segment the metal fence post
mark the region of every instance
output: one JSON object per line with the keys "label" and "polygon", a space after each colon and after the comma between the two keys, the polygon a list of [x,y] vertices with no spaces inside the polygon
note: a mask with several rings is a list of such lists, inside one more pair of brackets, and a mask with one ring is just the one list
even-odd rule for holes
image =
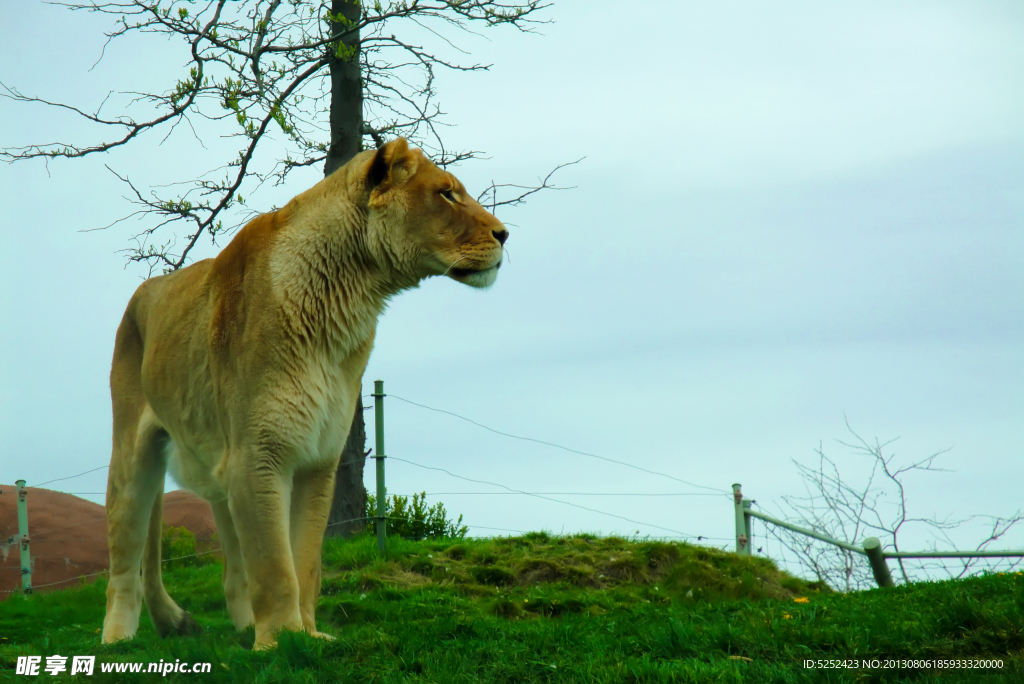
{"label": "metal fence post", "polygon": [[27,511],[27,489],[25,480],[16,480],[18,497],[17,506],[20,543],[20,555],[23,593],[32,594],[31,575],[31,561],[28,530]]}
{"label": "metal fence post", "polygon": [[374,396],[376,445],[374,457],[376,461],[377,539],[379,552],[384,553],[386,549],[386,503],[384,433],[384,402],[383,380],[376,380]]}
{"label": "metal fence post", "polygon": [[747,542],[747,554],[752,555],[754,547],[752,533],[752,516],[749,515],[753,501],[745,498],[742,502],[744,512],[745,534]]}
{"label": "metal fence post", "polygon": [[891,587],[895,586],[888,567],[887,562],[883,554],[881,542],[877,537],[867,537],[863,543],[863,548],[868,559],[875,579],[879,587]]}
{"label": "metal fence post", "polygon": [[732,485],[734,501],[735,515],[736,552],[741,555],[750,555],[750,549],[748,532],[749,530],[749,522],[745,513],[741,488],[741,484],[736,483]]}

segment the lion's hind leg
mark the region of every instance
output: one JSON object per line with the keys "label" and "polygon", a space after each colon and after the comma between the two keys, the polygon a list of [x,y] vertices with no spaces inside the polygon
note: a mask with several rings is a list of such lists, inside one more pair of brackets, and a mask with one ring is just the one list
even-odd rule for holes
{"label": "lion's hind leg", "polygon": [[161,481],[161,490],[157,494],[151,511],[142,567],[144,598],[154,626],[161,637],[173,634],[191,634],[198,633],[202,630],[190,615],[176,604],[166,591],[162,581],[162,562],[161,555],[163,494]]}
{"label": "lion's hind leg", "polygon": [[[102,638],[105,644],[133,637],[137,631],[144,593],[140,572],[154,507],[162,491],[166,467],[163,450],[167,437],[148,405],[143,404],[137,412],[115,400],[115,425],[113,454],[108,477],[107,506],[108,535],[110,558],[110,577],[107,590],[107,605]],[[138,418],[130,420],[132,412]],[[159,549],[159,537],[156,542]]]}

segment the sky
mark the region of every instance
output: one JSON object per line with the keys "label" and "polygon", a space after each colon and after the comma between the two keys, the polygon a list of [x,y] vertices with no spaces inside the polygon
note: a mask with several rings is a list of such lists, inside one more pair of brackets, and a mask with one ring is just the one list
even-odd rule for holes
{"label": "sky", "polygon": [[[794,461],[814,465],[820,447],[852,484],[861,483],[868,461],[843,442],[881,439],[900,465],[946,450],[935,463],[949,472],[907,474],[908,509],[914,517],[1012,516],[1024,473],[1024,85],[1024,7],[1015,2],[667,2],[644,2],[643,11],[624,13],[620,2],[561,0],[545,13],[552,21],[530,35],[500,29],[457,39],[474,61],[494,64],[488,73],[439,73],[438,91],[449,122],[447,145],[488,153],[454,170],[471,191],[497,182],[532,182],[558,164],[584,158],[555,177],[569,189],[538,194],[527,205],[498,213],[509,227],[508,260],[495,287],[481,292],[438,278],[398,297],[382,318],[363,388],[385,380],[389,492],[428,492],[482,536],[524,530],[701,537],[725,546],[733,536],[733,508],[725,493],[735,481],[766,511],[785,514],[784,498],[805,491]],[[185,134],[164,145],[154,135],[128,150],[86,160],[0,165],[4,213],[0,263],[0,481],[40,483],[106,465],[110,451],[109,365],[116,325],[145,272],[121,255],[135,225],[85,233],[132,211],[108,166],[154,185],[192,177],[194,163],[216,158],[217,140],[203,148]],[[111,45],[97,68],[106,22],[40,2],[9,7],[0,54],[0,81],[28,93],[94,108],[109,90],[164,89],[179,73],[185,58],[167,42],[134,39]],[[98,133],[63,113],[0,99],[0,146],[58,139],[93,140]],[[319,180],[314,169],[249,201],[254,207],[281,204]],[[48,485],[102,502],[106,475],[100,471]],[[401,399],[458,414],[491,428],[671,475],[665,477],[535,442],[512,439]],[[983,517],[950,532],[950,542],[968,549],[987,535]],[[409,462],[520,491],[561,493],[550,500],[513,494]],[[902,547],[941,545],[928,530],[911,528]],[[996,542],[1000,548],[1024,548],[1024,528]],[[776,557],[780,550],[755,527],[755,546]],[[214,255],[221,245],[202,245],[202,257]],[[53,39],[34,40],[43,24]]]}

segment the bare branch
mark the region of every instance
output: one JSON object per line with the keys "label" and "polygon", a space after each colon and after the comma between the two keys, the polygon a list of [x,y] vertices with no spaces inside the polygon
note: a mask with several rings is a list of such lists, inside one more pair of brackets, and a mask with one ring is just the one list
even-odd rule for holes
{"label": "bare branch", "polygon": [[[988,517],[992,532],[976,546],[980,550],[999,539],[1024,519],[1020,511],[1008,517],[974,516],[960,519],[910,516],[908,512],[909,500],[905,477],[916,472],[949,472],[935,466],[935,460],[949,450],[942,450],[913,462],[900,464],[894,454],[884,451],[897,440],[867,442],[846,423],[853,440],[849,442],[837,441],[852,450],[853,455],[867,457],[869,466],[861,486],[853,486],[834,461],[818,446],[816,467],[794,462],[804,484],[806,496],[782,496],[788,513],[772,513],[851,544],[860,544],[869,533],[882,539],[886,547],[899,551],[901,535],[911,526],[932,530],[940,535],[948,547],[956,548],[947,532],[977,518]],[[866,562],[858,555],[832,545],[813,541],[799,534],[767,526],[769,536],[780,542],[784,550],[794,557],[797,564],[828,585],[847,591],[875,586]],[[985,562],[996,563],[1008,561],[971,558],[958,561],[962,566],[958,573],[944,563],[926,561],[917,563],[917,572],[932,578],[936,572],[951,577],[962,577]],[[902,578],[907,584],[916,578],[906,559],[899,559]],[[1020,563],[1019,559],[1013,562],[1013,567]]]}
{"label": "bare branch", "polygon": [[[580,163],[586,157],[582,157],[574,161],[561,164],[552,169],[543,179],[539,179],[540,184],[533,186],[510,184],[498,184],[494,182],[478,195],[477,199],[482,205],[490,207],[493,214],[498,206],[516,206],[524,202],[526,198],[542,190],[561,190],[574,189],[575,186],[557,186],[552,184],[551,180],[555,173],[564,168]],[[516,196],[502,200],[498,200],[498,189],[509,188],[520,192]]]}

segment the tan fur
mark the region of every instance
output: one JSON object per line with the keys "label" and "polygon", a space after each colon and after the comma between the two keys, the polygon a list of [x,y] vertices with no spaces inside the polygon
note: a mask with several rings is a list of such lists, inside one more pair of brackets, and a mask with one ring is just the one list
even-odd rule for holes
{"label": "tan fur", "polygon": [[314,616],[320,588],[320,554],[338,461],[353,415],[380,314],[388,298],[430,276],[441,274],[480,288],[494,281],[507,231],[453,178],[399,138],[377,151],[365,152],[281,209],[250,221],[217,257],[144,282],[131,299],[117,333],[111,373],[113,444],[107,498],[111,569],[102,639],[105,644],[134,636],[143,600],[160,634],[191,632],[198,626],[167,594],[161,580],[160,536],[163,481],[168,467],[178,482],[211,501],[226,557],[224,584],[230,616],[239,630],[255,623],[257,648],[272,647],[279,629],[304,630],[319,637]]}

